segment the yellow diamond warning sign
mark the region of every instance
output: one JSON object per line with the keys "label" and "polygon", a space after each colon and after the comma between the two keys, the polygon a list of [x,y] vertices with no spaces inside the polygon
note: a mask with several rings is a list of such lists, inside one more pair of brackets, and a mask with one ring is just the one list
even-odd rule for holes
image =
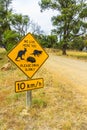
{"label": "yellow diamond warning sign", "polygon": [[48,54],[45,51],[40,45],[29,32],[17,45],[14,49],[13,47],[13,51],[12,49],[11,51],[8,55],[8,57],[22,70],[30,79],[33,76],[42,65],[46,60],[48,58]]}

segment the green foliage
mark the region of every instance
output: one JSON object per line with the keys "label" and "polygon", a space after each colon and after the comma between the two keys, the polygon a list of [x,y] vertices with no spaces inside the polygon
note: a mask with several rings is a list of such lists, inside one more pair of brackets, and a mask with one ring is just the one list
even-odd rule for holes
{"label": "green foliage", "polygon": [[51,0],[47,1],[45,0],[41,0],[41,2],[39,4],[42,10],[49,9],[55,10],[58,11],[57,15],[52,17],[52,23],[54,27],[55,25],[55,29],[52,30],[53,33],[57,35],[58,35],[59,39],[59,42],[62,43],[62,48],[64,52],[65,50],[64,54],[66,54],[66,50],[68,48],[64,46],[69,43],[74,39],[74,38],[79,36],[80,35],[86,34],[85,33],[87,29],[87,22],[82,20],[87,17],[87,5],[84,1],[80,0],[82,1],[72,0],[53,0],[55,1]]}
{"label": "green foliage", "polygon": [[8,12],[11,12],[10,8],[9,10],[8,7],[9,3],[10,4],[12,0],[4,0],[6,1],[0,0],[0,45],[2,42],[3,34],[5,30],[10,29],[10,24],[8,18]]}
{"label": "green foliage", "polygon": [[39,4],[41,7],[42,8],[41,11],[45,10],[45,9],[50,7],[51,1],[52,0],[42,0],[40,4],[40,1]]}
{"label": "green foliage", "polygon": [[39,99],[35,98],[36,99],[33,99],[32,103],[33,101],[33,107],[43,108],[47,106],[47,104],[43,99]]}
{"label": "green foliage", "polygon": [[80,14],[80,18],[82,18],[87,17],[87,5],[86,8],[85,6]]}
{"label": "green foliage", "polygon": [[84,46],[87,47],[87,39],[85,39],[84,42]]}
{"label": "green foliage", "polygon": [[30,20],[28,16],[27,15],[17,14],[13,14],[11,18],[12,26],[14,29],[15,30],[19,33],[20,33],[21,36],[24,36],[27,32],[27,30],[30,24]]}
{"label": "green foliage", "polygon": [[57,46],[57,36],[55,35],[45,35],[41,34],[43,35],[35,35],[36,38],[43,47],[52,48],[58,47]]}
{"label": "green foliage", "polygon": [[25,35],[29,26],[30,22],[29,24],[30,20],[29,17],[26,15],[22,16],[24,15],[18,14],[14,14],[11,8],[10,7],[11,2],[12,4],[12,0],[0,0],[0,46],[4,46],[7,51],[13,47],[18,41],[21,37]]}
{"label": "green foliage", "polygon": [[11,49],[18,41],[20,36],[18,35],[20,34],[15,31],[10,30],[6,30],[3,35],[3,39],[2,43],[5,47],[5,48],[7,51]]}
{"label": "green foliage", "polygon": [[80,51],[84,48],[84,41],[82,37],[76,37],[76,39],[75,37],[71,43],[70,42],[71,49],[77,50],[81,50]]}

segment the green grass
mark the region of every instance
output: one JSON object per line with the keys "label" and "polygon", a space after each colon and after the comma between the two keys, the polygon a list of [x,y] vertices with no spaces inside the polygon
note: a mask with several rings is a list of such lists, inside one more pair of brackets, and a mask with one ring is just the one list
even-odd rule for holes
{"label": "green grass", "polygon": [[41,98],[33,98],[32,105],[32,107],[45,108],[47,105],[47,103]]}

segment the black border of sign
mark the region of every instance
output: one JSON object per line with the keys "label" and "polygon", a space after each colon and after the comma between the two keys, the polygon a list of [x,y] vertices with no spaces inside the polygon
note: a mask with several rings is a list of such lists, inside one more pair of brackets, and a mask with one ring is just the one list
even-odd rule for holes
{"label": "black border of sign", "polygon": [[[48,58],[49,56],[45,50],[46,49],[42,48],[42,46],[40,44],[34,37],[31,33],[27,33],[23,38],[23,39],[21,39],[15,47],[11,50],[9,52],[7,55],[8,58],[21,70],[25,75],[31,79],[36,73],[39,69],[40,67],[41,69],[41,67],[45,62]],[[30,34],[33,38],[39,45],[44,51],[48,56],[41,65],[34,74],[30,77],[21,69],[18,65],[14,63],[10,57],[8,56],[11,51],[15,48],[16,48],[17,45],[21,43],[20,42],[28,35]]]}
{"label": "black border of sign", "polygon": [[16,82],[23,82],[31,80],[35,80],[42,79],[43,81],[43,87],[40,87],[43,88],[44,86],[44,79],[42,78],[35,78],[37,79],[33,79],[25,80],[15,81],[15,92],[18,93],[24,92],[27,91],[31,91],[36,89],[40,89],[40,88],[36,88],[29,90],[20,91],[16,92]]}

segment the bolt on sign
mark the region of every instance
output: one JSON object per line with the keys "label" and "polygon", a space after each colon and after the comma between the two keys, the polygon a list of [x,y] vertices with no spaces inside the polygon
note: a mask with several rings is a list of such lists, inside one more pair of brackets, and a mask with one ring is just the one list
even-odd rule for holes
{"label": "bolt on sign", "polygon": [[40,79],[35,79],[24,81],[26,80],[22,81],[16,81],[15,84],[16,88],[15,86],[15,92],[18,92],[16,93],[21,92],[31,90],[42,88],[43,88],[44,84],[44,82],[43,78],[38,78]]}
{"label": "bolt on sign", "polygon": [[46,60],[48,58],[48,54],[45,51],[40,45],[29,32],[17,45],[14,49],[13,47],[13,51],[12,49],[11,52],[8,53],[8,57],[24,72],[29,78],[33,78],[32,77],[42,65]]}

